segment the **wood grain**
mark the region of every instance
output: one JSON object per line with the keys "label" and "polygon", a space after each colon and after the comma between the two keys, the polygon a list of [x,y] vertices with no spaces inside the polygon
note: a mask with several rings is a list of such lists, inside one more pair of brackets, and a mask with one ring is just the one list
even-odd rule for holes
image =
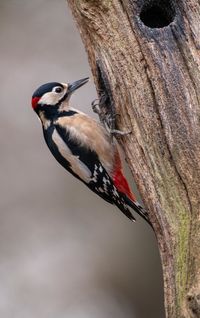
{"label": "wood grain", "polygon": [[[152,221],[157,238],[162,261],[164,282],[166,318],[200,318],[200,185],[200,69],[199,48],[200,30],[199,26],[200,4],[197,0],[185,1],[174,1],[94,0],[67,0],[71,9],[87,52],[89,61],[97,88],[99,88],[97,61],[100,61],[109,83],[109,87],[115,107],[115,111],[119,114],[117,124],[121,130],[132,129],[132,134],[119,138],[123,147],[130,167]],[[140,13],[145,8],[147,16],[148,10],[156,5],[162,14],[168,14],[168,25],[157,28],[146,26],[140,17]]]}

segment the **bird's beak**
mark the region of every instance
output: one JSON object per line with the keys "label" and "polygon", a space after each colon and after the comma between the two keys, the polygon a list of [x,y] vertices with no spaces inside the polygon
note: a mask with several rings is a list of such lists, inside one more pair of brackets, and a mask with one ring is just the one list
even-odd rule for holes
{"label": "bird's beak", "polygon": [[79,88],[85,84],[89,81],[89,77],[85,78],[84,78],[76,81],[70,84],[68,84],[68,93],[72,93]]}

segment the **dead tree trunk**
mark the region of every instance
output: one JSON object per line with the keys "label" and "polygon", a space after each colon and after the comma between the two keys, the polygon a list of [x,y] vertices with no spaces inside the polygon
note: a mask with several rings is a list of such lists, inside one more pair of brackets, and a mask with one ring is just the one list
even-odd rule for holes
{"label": "dead tree trunk", "polygon": [[117,119],[117,125],[122,131],[131,128],[132,132],[129,136],[121,137],[120,141],[123,147],[134,178],[138,186],[145,205],[149,212],[157,238],[162,262],[164,279],[166,318],[195,318],[200,317],[200,103],[200,62],[198,52],[200,45],[198,41],[200,37],[200,4],[198,0],[93,0],[67,0],[70,6],[88,54],[89,60],[96,84],[98,89],[106,90],[112,104],[120,115]]}

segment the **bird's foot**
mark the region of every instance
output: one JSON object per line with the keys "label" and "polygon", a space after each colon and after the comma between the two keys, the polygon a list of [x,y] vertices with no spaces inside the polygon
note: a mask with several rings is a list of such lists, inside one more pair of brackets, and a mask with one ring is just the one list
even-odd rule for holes
{"label": "bird's foot", "polygon": [[101,93],[100,96],[100,98],[94,100],[91,104],[93,111],[99,115],[99,117],[102,113],[102,106],[103,108],[106,102],[108,97],[107,97],[106,93]]}
{"label": "bird's foot", "polygon": [[113,136],[124,136],[129,134],[132,132],[131,130],[127,131],[121,131],[117,129],[115,129],[116,123],[116,117],[119,116],[120,116],[120,114],[111,112],[114,107],[113,108],[111,104],[110,107],[110,112],[108,112],[107,108],[108,98],[107,94],[103,92],[103,93],[100,94],[100,98],[99,99],[95,99],[91,104],[93,111],[99,115],[100,120],[109,134]]}

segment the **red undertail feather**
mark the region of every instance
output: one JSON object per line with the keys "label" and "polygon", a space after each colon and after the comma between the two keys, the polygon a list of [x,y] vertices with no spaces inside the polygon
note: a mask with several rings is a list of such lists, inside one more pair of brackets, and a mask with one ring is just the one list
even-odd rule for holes
{"label": "red undertail feather", "polygon": [[[132,208],[143,218],[152,226],[148,216],[148,214],[144,208],[138,203],[135,196],[132,192],[124,175],[123,176],[121,160],[118,151],[116,151],[115,156],[115,164],[113,176],[113,181],[118,191],[125,195],[124,200],[127,205]],[[129,215],[128,217],[133,220],[135,220],[133,216],[131,214],[131,218]]]}
{"label": "red undertail feather", "polygon": [[115,167],[113,175],[113,181],[116,187],[119,191],[120,192],[124,193],[131,201],[136,201],[136,198],[132,192],[124,175],[123,176],[122,167],[120,156],[118,152],[118,150],[115,155]]}

